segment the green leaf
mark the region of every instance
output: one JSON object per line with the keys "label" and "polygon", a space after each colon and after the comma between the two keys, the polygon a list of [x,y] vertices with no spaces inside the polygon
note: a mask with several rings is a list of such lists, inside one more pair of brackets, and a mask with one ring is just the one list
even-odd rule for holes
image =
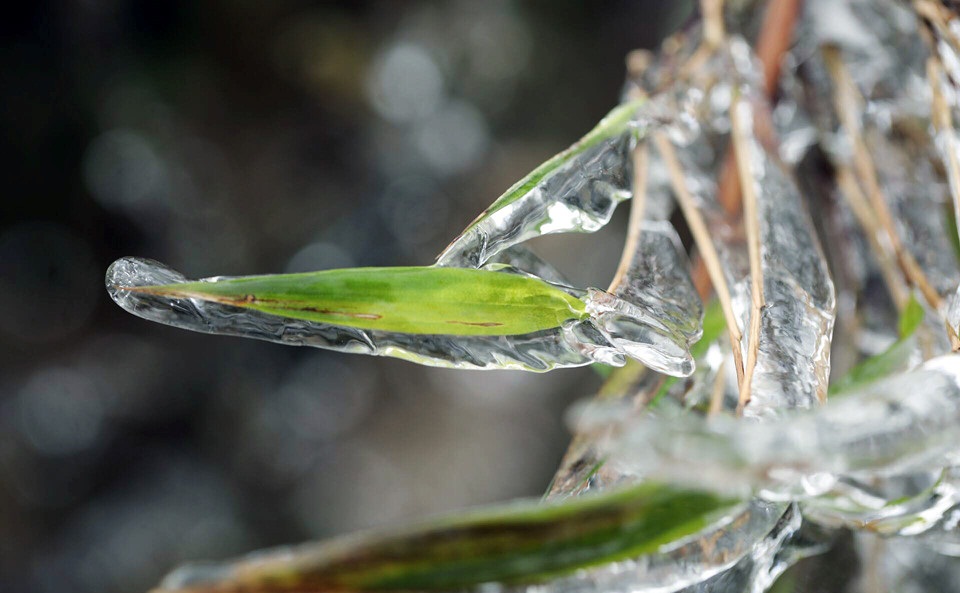
{"label": "green leaf", "polygon": [[914,346],[911,342],[911,338],[922,323],[925,313],[922,306],[912,294],[901,315],[898,323],[899,339],[884,351],[864,360],[852,368],[841,378],[829,385],[829,396],[835,396],[873,382],[890,375],[901,368],[903,361],[909,357]]}
{"label": "green leaf", "polygon": [[943,217],[945,224],[946,233],[952,247],[954,256],[959,263],[960,261],[960,233],[958,233],[958,227],[955,209],[951,201],[946,201],[944,205],[945,211]]}
{"label": "green leaf", "polygon": [[646,99],[636,99],[623,104],[613,109],[589,132],[574,144],[543,163],[513,185],[471,223],[462,233],[465,233],[482,221],[498,211],[520,199],[536,187],[539,183],[580,154],[603,141],[620,135],[629,128],[638,108],[644,103]]}
{"label": "green leaf", "polygon": [[298,274],[255,276],[154,286],[130,287],[125,289],[170,298],[191,298],[251,309],[278,316],[357,328],[414,334],[473,335],[518,335],[556,328],[566,321],[588,317],[582,301],[541,280],[526,276],[484,270],[430,267],[397,267],[344,269]]}
{"label": "green leaf", "polygon": [[700,340],[692,346],[691,353],[695,359],[703,358],[709,348],[724,332],[726,328],[726,321],[721,307],[718,300],[713,300],[708,305],[704,313],[702,334]]}
{"label": "green leaf", "polygon": [[599,376],[606,380],[617,367],[601,363],[595,363],[590,365],[592,370]]}
{"label": "green leaf", "polygon": [[923,321],[925,314],[923,307],[912,294],[900,316],[898,324],[898,331],[900,339],[906,338],[912,335]]}
{"label": "green leaf", "polygon": [[353,537],[309,546],[233,565],[228,571],[215,570],[217,582],[198,583],[184,590],[194,593],[231,590],[311,593],[322,591],[407,591],[464,588],[488,582],[511,583],[540,582],[575,570],[657,552],[663,545],[698,532],[717,520],[720,512],[730,509],[737,502],[704,492],[648,483],[615,492],[545,504],[527,502],[464,514],[420,527],[387,534]]}

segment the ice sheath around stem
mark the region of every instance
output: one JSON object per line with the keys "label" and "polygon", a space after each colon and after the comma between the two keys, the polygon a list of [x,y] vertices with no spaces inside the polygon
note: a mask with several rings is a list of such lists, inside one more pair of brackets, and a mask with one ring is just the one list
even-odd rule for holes
{"label": "ice sheath around stem", "polygon": [[852,475],[859,480],[937,470],[944,465],[960,440],[960,355],[948,355],[931,360],[916,370],[861,386],[817,410],[799,411],[765,422],[743,422],[729,416],[702,418],[667,407],[658,408],[658,413],[640,417],[621,414],[622,424],[609,422],[616,414],[602,404],[584,407],[576,424],[582,433],[605,431],[608,436],[599,448],[612,467],[649,478],[711,489],[742,497],[757,494],[771,500],[810,500],[830,492],[841,478]]}

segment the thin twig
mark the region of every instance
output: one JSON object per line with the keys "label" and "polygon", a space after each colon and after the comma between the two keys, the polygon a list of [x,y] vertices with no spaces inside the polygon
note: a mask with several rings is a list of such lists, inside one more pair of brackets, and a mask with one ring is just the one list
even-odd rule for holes
{"label": "thin twig", "polygon": [[606,292],[614,293],[623,283],[637,253],[638,244],[646,209],[646,192],[648,161],[648,148],[646,143],[641,143],[632,151],[633,167],[634,173],[632,187],[633,196],[631,201],[627,235],[616,272]]}
{"label": "thin twig", "polygon": [[937,134],[942,136],[945,141],[945,146],[940,147],[946,170],[953,204],[954,214],[960,229],[960,160],[958,160],[958,140],[953,124],[951,110],[943,94],[942,89],[943,70],[939,59],[932,56],[927,61],[927,75],[931,90],[931,102],[932,122]]}
{"label": "thin twig", "polygon": [[756,53],[762,65],[764,85],[763,89],[764,93],[768,98],[772,99],[776,91],[784,56],[792,42],[795,25],[800,12],[801,0],[770,0],[767,5],[756,46]]}
{"label": "thin twig", "polygon": [[[936,141],[944,143],[939,148],[943,159],[948,178],[948,185],[952,197],[954,216],[957,223],[957,228],[960,229],[960,161],[957,154],[960,147],[953,124],[951,110],[942,92],[943,76],[943,67],[938,57],[932,56],[927,60],[927,75],[931,88],[931,109],[933,126],[940,137]],[[955,328],[946,320],[944,320],[947,333],[951,343],[951,349],[955,352],[960,351],[960,339]]]}
{"label": "thin twig", "polygon": [[[784,57],[792,42],[796,22],[799,15],[801,0],[770,0],[767,5],[756,45],[756,53],[761,63],[763,75],[763,92],[768,101],[774,101]],[[735,216],[741,213],[740,181],[732,149],[727,151],[718,179],[718,201],[728,213]],[[772,125],[760,126],[760,122],[756,122],[758,133],[763,132],[773,135]],[[763,143],[772,147],[772,137]]]}
{"label": "thin twig", "polygon": [[699,252],[713,284],[725,318],[737,371],[738,383],[742,383],[744,369],[741,350],[742,333],[732,307],[732,301],[727,283],[720,263],[720,259],[703,218],[687,188],[682,166],[670,141],[663,132],[655,132],[653,136],[653,141],[667,168],[674,194],[688,224]]}
{"label": "thin twig", "polygon": [[720,47],[725,37],[725,28],[723,20],[723,8],[724,0],[700,0],[701,12],[704,24],[703,35],[703,42],[708,46],[712,48]]}
{"label": "thin twig", "polygon": [[903,312],[909,297],[909,290],[897,265],[895,255],[889,242],[882,241],[877,232],[878,225],[868,202],[857,183],[853,173],[847,165],[838,163],[835,167],[835,177],[839,190],[846,200],[858,223],[864,232],[878,263],[890,296],[898,312]]}
{"label": "thin twig", "polygon": [[751,398],[751,383],[758,356],[762,312],[765,303],[763,283],[763,273],[760,249],[760,225],[756,189],[754,182],[755,174],[751,167],[750,150],[748,135],[752,122],[745,117],[744,111],[750,108],[748,103],[739,96],[735,96],[730,108],[731,138],[739,174],[744,214],[743,218],[747,242],[751,282],[751,304],[749,337],[747,343],[747,355],[743,380],[739,386],[739,400],[737,410],[739,416]]}
{"label": "thin twig", "polygon": [[931,49],[938,53],[934,38],[945,41],[951,45],[955,51],[960,49],[960,40],[955,33],[950,21],[958,18],[955,9],[933,0],[914,0],[913,5],[915,13],[920,17],[922,24],[927,26],[921,29],[933,36],[927,39]]}
{"label": "thin twig", "polygon": [[865,188],[865,193],[880,225],[884,229],[896,255],[899,266],[911,285],[917,287],[930,307],[941,312],[942,300],[911,253],[904,247],[880,185],[874,164],[861,133],[860,116],[863,99],[840,57],[838,48],[826,47],[822,50],[827,69],[834,83],[834,102],[842,126],[851,141],[853,152],[853,167],[859,182]]}
{"label": "thin twig", "polygon": [[725,357],[721,362],[719,367],[712,387],[709,405],[707,412],[708,417],[714,416],[720,412],[722,408],[724,391],[725,375],[727,359]]}
{"label": "thin twig", "polygon": [[723,43],[726,35],[723,19],[723,8],[724,0],[700,0],[700,10],[703,24],[702,41],[694,52],[678,69],[678,79],[684,79],[700,69]]}

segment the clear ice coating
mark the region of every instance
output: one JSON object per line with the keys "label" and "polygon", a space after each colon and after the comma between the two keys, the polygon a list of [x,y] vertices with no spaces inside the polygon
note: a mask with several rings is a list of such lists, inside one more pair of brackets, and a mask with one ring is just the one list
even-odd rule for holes
{"label": "clear ice coating", "polygon": [[[960,577],[960,565],[945,558],[960,556],[960,512],[957,444],[960,440],[960,375],[955,355],[934,359],[918,369],[854,390],[820,408],[830,368],[829,351],[836,307],[833,288],[800,191],[778,161],[794,165],[815,139],[835,164],[851,164],[851,143],[838,128],[829,79],[818,60],[819,45],[835,45],[865,101],[858,119],[898,235],[946,303],[941,312],[955,329],[960,323],[960,273],[942,218],[949,209],[950,161],[957,153],[955,129],[931,137],[930,84],[924,72],[928,51],[918,34],[917,3],[889,0],[809,0],[804,4],[794,58],[803,74],[772,115],[781,142],[769,142],[751,125],[764,115],[748,47],[736,36],[694,74],[708,78],[670,85],[650,99],[684,126],[663,126],[682,165],[684,181],[710,227],[732,295],[740,327],[746,336],[751,312],[749,265],[741,231],[729,222],[716,199],[719,175],[730,140],[730,109],[741,109],[747,129],[750,177],[758,198],[764,299],[757,361],[745,414],[763,422],[737,421],[722,414],[708,419],[662,407],[655,417],[638,417],[636,410],[618,409],[620,423],[610,423],[610,412],[587,417],[567,478],[552,494],[563,496],[656,476],[746,495],[759,495],[696,535],[664,546],[658,554],[612,563],[527,588],[485,583],[478,592],[684,591],[690,593],[758,593],[768,589],[785,568],[804,555],[823,550],[823,544],[804,540],[803,531],[812,524],[871,531],[891,538],[878,543],[858,536],[855,547],[893,590],[953,590]],[[498,263],[566,287],[563,276],[517,244],[531,237],[552,232],[592,232],[607,222],[617,202],[629,197],[629,152],[657,119],[619,108],[587,142],[562,153],[512,188],[441,255],[439,265],[475,267]],[[688,299],[688,278],[669,275],[688,266],[681,253],[660,252],[668,242],[647,225],[640,253],[651,256],[634,262],[628,282],[615,292],[567,290],[588,302],[593,319],[577,327],[588,335],[550,337],[560,352],[538,350],[518,365],[555,365],[552,355],[622,362],[627,354],[649,359],[650,363],[686,372],[689,347],[699,333],[700,302]],[[153,303],[111,292],[124,308],[146,317],[196,329],[324,346],[330,338],[316,339],[309,324],[257,317],[221,320],[238,311],[195,312],[206,305],[193,302]],[[864,318],[854,340],[862,345],[889,336],[874,329],[891,323],[881,310],[888,304],[858,303],[856,313]],[[439,363],[471,367],[470,359],[494,366],[513,360],[483,340]],[[940,41],[936,48],[948,77],[944,91],[956,122],[960,61],[955,48]],[[334,347],[376,353],[383,345],[366,332],[320,326],[326,335],[342,338]],[[652,149],[647,193],[658,200],[672,191],[663,156]],[[425,352],[404,342],[398,353],[421,361],[450,352],[450,342]],[[189,570],[171,578],[171,586],[221,574]],[[703,394],[715,375],[694,375],[684,389]],[[648,372],[637,389],[647,394],[658,389],[663,377]],[[667,60],[658,73],[675,76],[678,62]],[[854,296],[869,297],[865,276]],[[668,206],[649,217],[667,219]],[[949,33],[960,32],[955,18]]]}
{"label": "clear ice coating", "polygon": [[568,149],[552,158],[515,184],[461,233],[438,258],[438,266],[480,267],[501,250],[540,235],[564,232],[594,232],[608,223],[618,203],[631,197],[631,153],[646,127],[652,123],[648,116],[640,115],[643,101],[631,101],[616,108],[590,133]]}
{"label": "clear ice coating", "polygon": [[[172,298],[131,291],[123,288],[187,282],[181,274],[151,260],[124,258],[114,263],[107,272],[106,283],[111,297],[125,310],[145,319],[199,332],[247,337],[292,345],[312,346],[344,352],[396,357],[427,365],[458,368],[548,370],[558,367],[580,366],[597,362],[620,366],[631,356],[664,373],[685,376],[693,372],[693,359],[689,352],[689,340],[695,338],[686,322],[675,328],[669,318],[662,319],[658,311],[629,303],[597,289],[586,292],[560,286],[577,296],[583,296],[593,317],[583,320],[572,320],[559,327],[522,335],[498,336],[464,336],[411,334],[354,328],[288,318],[193,298]],[[518,251],[512,256],[514,263],[534,264],[542,272],[557,275],[528,252]],[[490,267],[505,273],[524,273],[499,262]],[[216,282],[219,278],[211,278],[204,281]]]}
{"label": "clear ice coating", "polygon": [[[842,508],[840,479],[850,475],[859,480],[938,470],[960,443],[960,355],[948,355],[931,360],[916,370],[869,384],[816,410],[799,411],[764,422],[744,422],[723,414],[707,419],[661,406],[656,414],[639,417],[621,414],[623,425],[608,432],[607,442],[600,447],[610,466],[645,477],[713,489],[741,496],[756,494],[770,500],[808,500],[827,495],[831,508]],[[611,414],[599,403],[592,412],[589,406],[580,414],[579,431],[593,432],[610,428]],[[850,501],[846,508],[861,508]],[[596,426],[592,417],[600,419]]]}
{"label": "clear ice coating", "polygon": [[[629,591],[648,593],[677,591],[700,583],[736,566],[739,561],[761,552],[762,543],[773,533],[781,533],[777,528],[789,507],[784,504],[755,500],[735,509],[720,521],[695,535],[661,547],[658,553],[578,571],[572,575],[555,579],[544,585],[503,587],[501,593],[595,593],[615,591]],[[798,514],[790,520],[799,522]]]}
{"label": "clear ice coating", "polygon": [[[757,194],[764,301],[762,310],[757,359],[750,390],[751,398],[743,410],[746,417],[770,417],[785,409],[811,408],[825,401],[830,371],[830,347],[836,311],[834,287],[809,217],[795,183],[752,134],[751,118],[744,117],[745,124],[751,126],[748,138],[753,185]],[[749,115],[749,105],[745,102],[740,104]]]}
{"label": "clear ice coating", "polygon": [[[694,362],[689,349],[702,335],[703,306],[689,275],[689,264],[677,234],[669,222],[647,222],[641,224],[637,247],[623,281],[617,286],[613,294],[591,289],[586,308],[596,319],[598,324],[614,344],[632,357],[642,361],[651,368],[668,374],[688,376],[694,371]],[[647,335],[647,340],[637,340],[635,335]],[[671,368],[679,368],[681,373],[666,371]]]}
{"label": "clear ice coating", "polygon": [[[856,108],[856,125],[868,150],[877,180],[858,179],[868,196],[874,183],[880,189],[900,240],[941,298],[951,294],[960,280],[960,270],[945,222],[947,214],[951,209],[949,163],[951,130],[945,130],[938,136],[932,133],[931,82],[927,77],[927,62],[930,52],[920,33],[921,22],[908,3],[885,0],[818,0],[806,6],[799,33],[805,45],[816,47],[821,45],[839,48],[839,57],[863,100]],[[819,58],[811,57],[805,66],[809,73],[810,100],[807,105],[819,127],[822,145],[835,163],[858,169],[853,140],[846,131],[838,128],[838,118],[832,97],[836,89]]]}
{"label": "clear ice coating", "polygon": [[732,566],[700,582],[680,590],[680,593],[715,593],[719,591],[726,593],[762,593],[770,588],[776,580],[787,568],[800,559],[823,551],[824,546],[818,541],[807,541],[799,536],[803,521],[799,507],[794,504],[789,506],[769,532]]}
{"label": "clear ice coating", "polygon": [[751,307],[751,283],[747,251],[742,232],[735,227],[719,202],[717,185],[734,122],[729,111],[738,109],[740,132],[745,138],[750,182],[757,197],[764,303],[761,313],[757,358],[750,389],[751,398],[744,410],[745,417],[771,417],[786,409],[816,407],[826,396],[830,367],[830,344],[836,311],[834,288],[801,193],[775,154],[761,144],[753,122],[766,103],[759,94],[753,56],[744,40],[735,36],[701,69],[718,80],[735,81],[737,85],[709,84],[701,91],[672,92],[683,99],[675,108],[687,110],[698,124],[691,128],[700,135],[694,141],[671,146],[682,169],[685,185],[704,219],[716,247],[741,331],[743,358],[747,360]]}
{"label": "clear ice coating", "polygon": [[[435,549],[437,541],[450,540],[452,548],[447,559],[435,553],[431,561],[451,564],[441,566],[434,576],[413,576],[429,584],[434,577],[441,582],[454,580],[457,570],[470,570],[469,561],[457,561],[466,544],[477,538],[490,542],[485,533],[495,529],[506,530],[504,544],[530,549],[522,542],[510,542],[511,538],[528,536],[535,541],[542,536],[536,529],[518,533],[507,523],[479,523],[472,529],[439,520],[435,527],[407,532],[397,530],[384,538],[355,537],[268,550],[223,563],[198,563],[182,566],[165,577],[157,591],[176,591],[184,593],[212,593],[216,591],[267,591],[276,580],[276,591],[301,591],[308,593],[331,590],[347,590],[359,572],[369,568],[372,581],[387,580],[387,585],[364,588],[362,575],[356,590],[392,590],[389,561],[394,561],[400,574],[414,566],[414,573],[431,567],[411,565],[409,548],[397,548],[397,541],[407,546],[417,542]],[[700,533],[661,545],[656,552],[635,559],[614,561],[595,568],[587,568],[544,582],[529,584],[482,583],[455,588],[426,584],[424,590],[512,593],[554,591],[570,592],[617,591],[672,591],[702,580],[734,564],[754,550],[753,543],[778,527],[787,505],[756,502],[734,507],[730,516],[717,519],[705,517],[706,526]],[[603,550],[587,536],[580,547],[558,548],[556,560],[568,563],[583,561],[578,555]],[[728,529],[732,520],[741,529],[738,533]],[[573,533],[553,533],[563,539],[577,534]],[[555,541],[545,541],[536,545],[549,548]],[[512,518],[522,525],[529,519],[516,516]],[[293,577],[288,583],[281,580],[287,575]],[[593,516],[603,523],[604,514]],[[534,524],[541,524],[534,514]]]}
{"label": "clear ice coating", "polygon": [[699,340],[702,333],[703,305],[689,275],[690,265],[680,239],[672,225],[667,222],[646,221],[641,223],[637,249],[630,263],[624,280],[614,291],[615,296],[632,305],[651,312],[651,317],[663,325],[664,329],[689,345]]}
{"label": "clear ice coating", "polygon": [[[669,222],[646,220],[640,223],[636,249],[628,263],[624,278],[613,291],[629,309],[647,310],[656,313],[650,321],[660,325],[667,344],[687,344],[687,349],[700,339],[702,334],[703,305],[689,275],[689,263],[675,230]],[[605,489],[621,482],[624,476],[604,466],[596,452],[593,439],[576,436],[564,458],[548,493],[551,498],[583,494],[587,491]],[[645,374],[647,387],[639,387],[640,390],[656,391],[663,378],[660,374]],[[606,295],[605,300],[611,300],[613,295]],[[612,326],[617,324],[615,319],[608,324]]]}
{"label": "clear ice coating", "polygon": [[[777,411],[816,406],[825,394],[829,369],[829,349],[835,308],[833,287],[800,195],[791,179],[751,136],[754,179],[758,184],[766,292],[773,297],[764,311],[766,332],[762,332],[754,387],[775,396],[765,401],[761,396],[755,404]],[[655,556],[605,566],[553,581],[543,590],[556,591],[764,591],[793,561],[820,548],[803,551],[784,545],[802,526],[798,506],[786,504],[787,496],[772,500],[754,499],[746,507],[728,515],[724,526],[712,529]],[[750,295],[746,248],[716,202],[716,170],[705,172],[706,163],[716,163],[729,139],[729,120],[722,114],[731,107],[730,87],[700,92],[675,88],[667,91],[692,122],[685,137],[669,136],[683,171],[685,186],[703,212],[720,252],[725,273],[733,289],[744,328],[748,325]],[[607,487],[620,482],[654,477],[643,464],[633,463],[659,446],[670,447],[677,433],[670,431],[673,420],[704,423],[703,418],[678,413],[678,418],[659,417],[640,422],[658,432],[636,448],[623,444],[624,433],[606,426],[581,426],[567,466],[562,467],[550,496],[562,496]],[[722,488],[729,475],[716,476],[708,455],[690,465],[689,478],[701,487]],[[750,63],[744,42],[734,41],[733,55],[713,60],[714,67],[729,69],[732,63]],[[697,376],[685,389],[690,395],[711,390],[719,368]],[[610,415],[631,426],[636,416],[629,404],[613,403]],[[776,323],[803,330],[797,341],[780,343]],[[652,172],[648,191],[669,191],[670,178]],[[668,470],[671,462],[664,458],[663,475],[674,481],[679,475]],[[645,392],[658,387],[655,376],[638,389]],[[757,491],[749,484],[736,493],[747,496]],[[726,418],[735,429],[744,428],[744,422]],[[663,162],[662,155],[652,152],[651,162]],[[626,446],[627,451],[608,446],[611,442]],[[766,449],[767,454],[776,459],[776,449]],[[766,418],[776,414],[753,414]]]}

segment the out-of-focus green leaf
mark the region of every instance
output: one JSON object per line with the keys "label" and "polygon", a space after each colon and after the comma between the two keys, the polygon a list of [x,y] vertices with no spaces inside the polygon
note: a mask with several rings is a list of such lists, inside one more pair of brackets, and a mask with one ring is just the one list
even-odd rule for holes
{"label": "out-of-focus green leaf", "polygon": [[593,371],[603,379],[607,379],[616,368],[610,365],[599,363],[595,363],[590,365]]}
{"label": "out-of-focus green leaf", "polygon": [[726,328],[726,324],[722,309],[718,300],[713,300],[708,305],[704,313],[703,324],[703,331],[700,340],[691,347],[691,354],[697,359],[702,358],[706,353],[709,348],[724,332]]}
{"label": "out-of-focus green leaf", "polygon": [[958,232],[958,226],[954,206],[950,201],[946,201],[944,205],[944,213],[943,218],[945,222],[945,226],[946,232],[951,244],[955,258],[960,262],[960,232]]}
{"label": "out-of-focus green leaf", "polygon": [[907,338],[913,334],[923,321],[925,314],[923,307],[912,294],[898,320],[898,332],[900,339]]}
{"label": "out-of-focus green leaf", "polygon": [[900,369],[904,360],[910,356],[913,346],[910,339],[921,324],[925,314],[922,306],[912,294],[901,315],[898,323],[899,339],[884,351],[864,360],[852,368],[841,378],[829,386],[829,396],[837,396],[853,389],[873,382],[887,376]]}
{"label": "out-of-focus green leaf", "polygon": [[196,580],[179,590],[194,593],[232,592],[309,593],[324,591],[395,591],[442,590],[469,587],[487,582],[522,583],[539,582],[583,568],[657,552],[661,546],[698,532],[719,518],[719,514],[737,502],[704,492],[648,483],[615,492],[545,504],[526,502],[490,510],[467,513],[418,528],[382,535],[357,536],[261,556],[210,572],[212,578]]}
{"label": "out-of-focus green leaf", "polygon": [[519,335],[555,328],[566,321],[587,317],[583,302],[545,282],[531,277],[485,270],[429,267],[396,267],[344,269],[297,274],[257,276],[133,288],[129,290],[172,298],[192,298],[261,311],[272,315],[365,329],[414,334],[475,335]]}

